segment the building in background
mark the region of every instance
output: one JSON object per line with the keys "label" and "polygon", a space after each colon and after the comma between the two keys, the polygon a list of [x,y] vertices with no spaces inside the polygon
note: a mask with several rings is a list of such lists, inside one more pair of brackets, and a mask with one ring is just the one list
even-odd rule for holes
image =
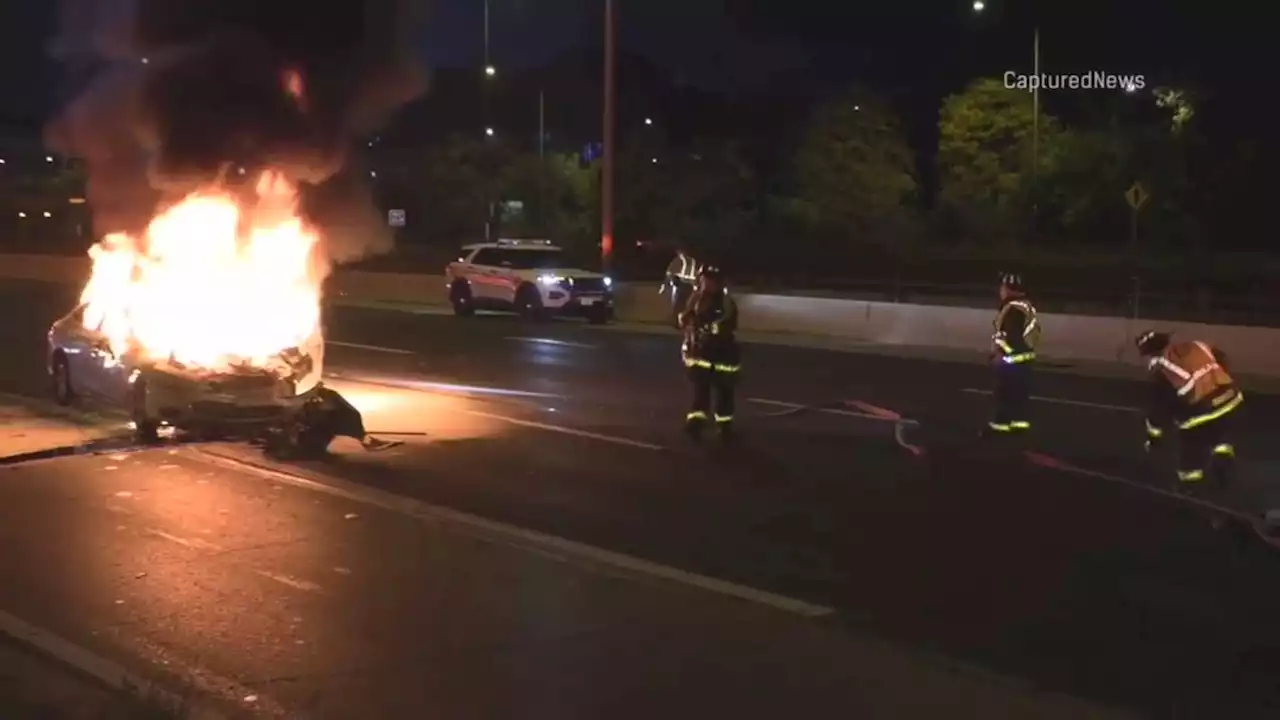
{"label": "building in background", "polygon": [[35,251],[75,254],[86,251],[93,237],[90,209],[85,199],[85,175],[82,162],[52,154],[44,147],[39,129],[24,126],[0,124],[0,244],[10,252]]}

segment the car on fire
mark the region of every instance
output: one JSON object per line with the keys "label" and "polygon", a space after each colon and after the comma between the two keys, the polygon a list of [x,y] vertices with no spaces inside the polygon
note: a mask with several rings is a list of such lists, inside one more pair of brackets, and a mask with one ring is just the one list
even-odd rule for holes
{"label": "car on fire", "polygon": [[319,329],[301,346],[282,351],[264,365],[245,365],[217,372],[186,366],[174,359],[157,361],[135,351],[117,353],[102,333],[86,325],[84,304],[54,323],[48,333],[47,365],[55,401],[64,406],[82,403],[127,411],[138,443],[158,441],[162,427],[204,438],[262,440],[295,455],[321,455],[336,435],[365,439],[361,415],[336,393],[322,385],[324,341]]}
{"label": "car on fire", "polygon": [[460,257],[445,269],[447,298],[459,317],[471,316],[478,310],[514,311],[526,317],[537,318],[552,315],[584,317],[593,324],[605,324],[614,319],[614,295],[612,278],[600,273],[574,268],[566,258],[564,251],[547,240],[500,239],[496,242],[472,244],[463,247]]}

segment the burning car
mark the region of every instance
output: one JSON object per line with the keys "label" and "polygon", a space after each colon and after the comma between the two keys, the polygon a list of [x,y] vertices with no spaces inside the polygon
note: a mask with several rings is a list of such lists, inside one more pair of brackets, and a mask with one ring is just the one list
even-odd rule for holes
{"label": "burning car", "polygon": [[323,452],[337,435],[366,440],[360,412],[322,383],[324,344],[321,320],[321,293],[326,267],[318,252],[318,237],[295,212],[295,190],[279,176],[264,172],[247,202],[228,190],[215,188],[196,192],[155,217],[141,236],[110,234],[91,249],[92,271],[76,310],[54,323],[48,334],[48,368],[56,401],[65,405],[82,399],[128,410],[139,442],[155,441],[162,426],[203,436],[254,438],[274,442],[274,447],[310,455]]}

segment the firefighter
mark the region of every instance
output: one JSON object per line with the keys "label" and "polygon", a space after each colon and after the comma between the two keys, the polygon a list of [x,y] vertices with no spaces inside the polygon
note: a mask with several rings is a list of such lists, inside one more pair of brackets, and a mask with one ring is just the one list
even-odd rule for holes
{"label": "firefighter", "polygon": [[1177,429],[1179,449],[1178,471],[1179,489],[1191,495],[1204,496],[1226,488],[1234,465],[1235,450],[1228,437],[1234,411],[1242,404],[1244,397],[1228,370],[1226,354],[1201,341],[1173,341],[1168,333],[1149,331],[1138,336],[1135,341],[1140,355],[1147,361],[1152,383],[1146,422],[1148,451],[1158,447],[1171,429]]}
{"label": "firefighter", "polygon": [[740,348],[736,338],[738,315],[736,303],[725,285],[721,271],[712,266],[700,269],[698,285],[678,319],[684,334],[682,356],[693,386],[693,402],[686,419],[686,429],[694,439],[699,437],[712,419],[722,438],[728,439],[732,434],[735,406],[735,388],[741,363]]}
{"label": "firefighter", "polygon": [[1036,310],[1028,298],[1022,280],[1018,275],[1007,274],[1002,276],[999,293],[1001,304],[994,322],[992,359],[995,366],[994,405],[993,415],[984,431],[984,435],[1022,435],[1031,428],[1029,411],[1032,369],[1041,332]]}
{"label": "firefighter", "polygon": [[680,328],[679,314],[685,309],[698,281],[700,264],[688,252],[687,247],[682,244],[677,246],[676,254],[667,267],[663,283],[659,290],[659,294],[670,291],[672,321]]}

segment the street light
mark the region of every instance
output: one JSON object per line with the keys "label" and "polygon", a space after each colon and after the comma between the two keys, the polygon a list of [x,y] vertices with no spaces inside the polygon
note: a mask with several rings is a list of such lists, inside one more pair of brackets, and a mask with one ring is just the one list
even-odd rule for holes
{"label": "street light", "polygon": [[492,137],[496,134],[493,128],[490,127],[485,129],[485,133],[487,137]]}
{"label": "street light", "polygon": [[[1033,85],[1032,171],[1033,181],[1038,174],[1038,164],[1040,105],[1040,90],[1039,86],[1040,68],[1040,30],[1037,23],[1033,32],[1033,74],[1036,80]],[[974,13],[982,13],[986,8],[985,0],[974,0],[972,6]]]}
{"label": "street light", "polygon": [[485,73],[487,77],[492,77],[496,76],[496,68],[492,65],[486,65],[485,69]]}
{"label": "street light", "polygon": [[650,118],[645,118],[644,123],[647,126],[652,126],[654,121]]}

